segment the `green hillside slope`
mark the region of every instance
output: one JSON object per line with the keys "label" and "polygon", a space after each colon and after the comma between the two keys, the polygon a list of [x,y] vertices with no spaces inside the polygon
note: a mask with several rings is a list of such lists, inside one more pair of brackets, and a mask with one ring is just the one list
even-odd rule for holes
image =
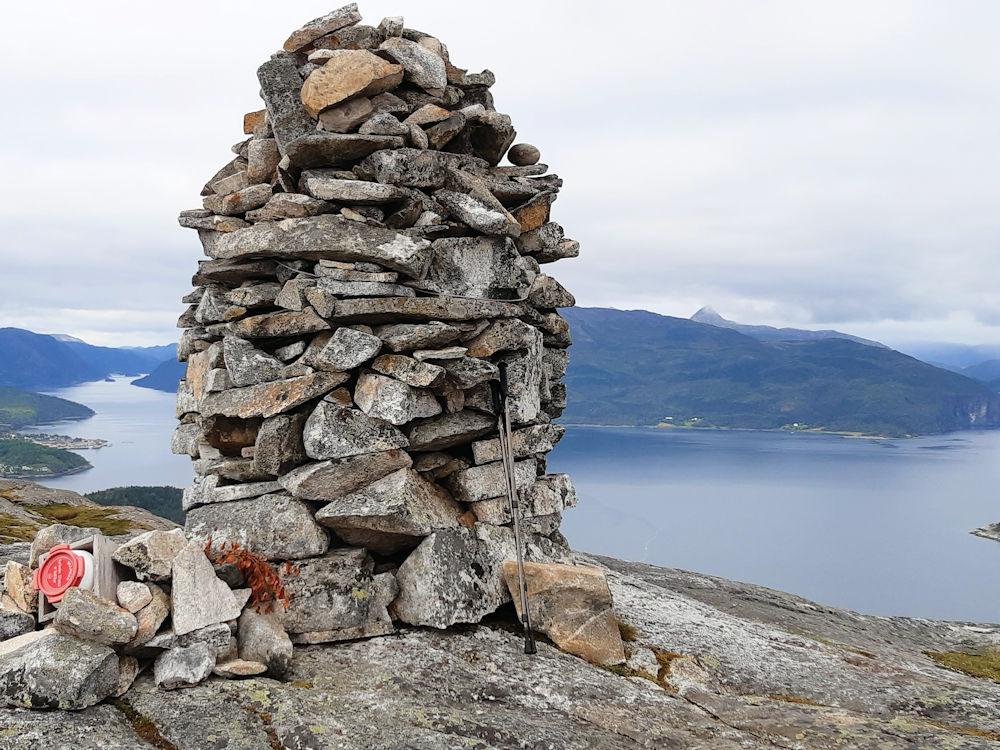
{"label": "green hillside slope", "polygon": [[67,450],[44,447],[19,439],[0,439],[0,477],[45,478],[78,471],[91,467],[90,463],[80,456]]}
{"label": "green hillside slope", "polygon": [[641,311],[577,308],[563,311],[571,326],[574,340],[567,377],[569,404],[564,421],[579,423],[651,425],[663,422],[734,428],[774,429],[790,427],[885,435],[931,434],[963,429],[1000,427],[1000,396],[986,386],[961,375],[934,367],[897,352],[840,339],[786,342],[762,342],[736,331]]}
{"label": "green hillside slope", "polygon": [[56,397],[32,393],[9,387],[0,386],[0,426],[17,428],[29,425],[44,424],[65,420],[85,419],[94,415],[94,411],[84,405]]}

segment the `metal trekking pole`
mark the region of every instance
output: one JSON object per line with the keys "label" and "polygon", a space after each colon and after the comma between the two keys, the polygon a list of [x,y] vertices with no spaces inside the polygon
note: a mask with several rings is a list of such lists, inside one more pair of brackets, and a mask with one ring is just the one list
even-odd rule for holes
{"label": "metal trekking pole", "polygon": [[524,552],[520,524],[520,506],[514,464],[511,422],[508,398],[507,364],[502,361],[499,365],[499,388],[494,387],[494,401],[497,414],[499,439],[506,483],[509,505],[512,517],[515,541],[521,617],[525,637],[524,654],[535,654],[537,650],[530,619],[524,568]]}

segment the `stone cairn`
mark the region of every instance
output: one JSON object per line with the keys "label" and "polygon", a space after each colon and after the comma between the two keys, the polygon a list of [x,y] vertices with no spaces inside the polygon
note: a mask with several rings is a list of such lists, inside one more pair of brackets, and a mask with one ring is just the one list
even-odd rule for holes
{"label": "stone cairn", "polygon": [[180,225],[197,230],[208,259],[200,262],[182,317],[179,356],[188,366],[178,391],[174,451],[192,457],[196,478],[184,495],[186,530],[147,532],[116,548],[117,602],[71,588],[47,630],[37,631],[31,575],[40,553],[80,538],[80,529],[49,527],[34,540],[31,564],[8,563],[4,604],[10,611],[0,650],[0,696],[9,705],[80,708],[125,691],[143,666],[152,662],[155,682],[165,688],[190,686],[213,674],[227,678],[289,672],[293,646],[390,634],[399,623],[440,628],[479,621],[510,601],[516,585],[515,549],[491,388],[504,362],[509,373],[515,471],[526,539],[529,603],[537,624],[557,645],[600,664],[620,663],[625,658],[603,572],[573,563],[559,528],[562,511],[577,501],[568,476],[546,473],[546,455],[564,433],[553,421],[564,409],[569,327],[556,311],[575,299],[540,266],[578,254],[578,247],[548,215],[562,180],[548,173],[535,146],[514,143],[512,120],[494,109],[491,72],[472,74],[453,66],[443,43],[392,18],[366,27],[353,3],[303,26],[257,71],[265,109],[244,116],[245,139],[202,190],[203,208],[181,212]]}
{"label": "stone cairn", "polygon": [[367,27],[353,3],[303,26],[257,71],[265,109],[244,116],[245,139],[203,189],[203,208],[182,212],[180,225],[196,229],[209,260],[200,262],[179,326],[183,327],[179,356],[187,361],[187,375],[179,388],[175,450],[192,456],[197,477],[184,496],[188,537],[234,542],[273,561],[297,561],[284,623],[295,643],[316,643],[392,632],[394,621],[440,628],[477,621],[511,599],[499,566],[515,554],[490,388],[502,361],[509,365],[516,473],[533,560],[559,558],[566,546],[558,528],[563,509],[576,503],[569,477],[545,473],[545,456],[564,432],[553,421],[564,409],[568,327],[556,309],[574,305],[574,297],[540,267],[578,254],[578,247],[548,215],[562,181],[539,162],[539,149],[515,141],[511,118],[494,109],[491,72],[471,74],[453,65],[442,42],[391,17]]}

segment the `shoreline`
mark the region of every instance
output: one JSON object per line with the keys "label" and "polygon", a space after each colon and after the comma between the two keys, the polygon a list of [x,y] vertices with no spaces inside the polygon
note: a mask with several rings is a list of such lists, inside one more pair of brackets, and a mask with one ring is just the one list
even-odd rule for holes
{"label": "shoreline", "polygon": [[58,478],[83,473],[93,468],[93,465],[88,462],[85,466],[82,466],[55,473],[47,474],[0,474],[0,479],[16,479],[37,480]]}
{"label": "shoreline", "polygon": [[800,429],[702,426],[660,424],[608,424],[565,422],[555,422],[565,427],[602,428],[626,428],[651,430],[712,432],[742,432],[794,434],[833,436],[851,439],[874,440],[909,440],[918,438],[941,437],[952,435],[965,435],[1000,431],[1000,427],[984,429],[956,430],[948,432],[920,434],[892,435],[845,431],[826,430],[821,428]]}

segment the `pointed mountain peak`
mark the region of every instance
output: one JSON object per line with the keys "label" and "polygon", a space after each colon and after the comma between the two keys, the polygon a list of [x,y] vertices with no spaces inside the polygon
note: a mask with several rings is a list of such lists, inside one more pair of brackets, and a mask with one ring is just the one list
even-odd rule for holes
{"label": "pointed mountain peak", "polygon": [[690,319],[693,321],[708,324],[717,324],[727,322],[716,310],[709,306],[705,306],[698,310]]}

